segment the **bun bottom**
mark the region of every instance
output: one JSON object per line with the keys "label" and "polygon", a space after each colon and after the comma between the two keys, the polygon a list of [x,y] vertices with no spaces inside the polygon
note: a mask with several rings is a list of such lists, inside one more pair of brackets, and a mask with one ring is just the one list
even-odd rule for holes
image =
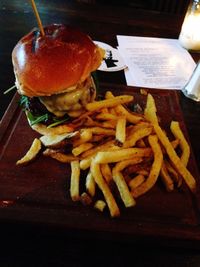
{"label": "bun bottom", "polygon": [[43,124],[39,123],[38,124],[30,125],[30,124],[29,122],[30,127],[37,132],[42,135],[59,135],[61,134],[73,132],[74,130],[73,128],[65,124],[50,128],[47,128],[47,126]]}

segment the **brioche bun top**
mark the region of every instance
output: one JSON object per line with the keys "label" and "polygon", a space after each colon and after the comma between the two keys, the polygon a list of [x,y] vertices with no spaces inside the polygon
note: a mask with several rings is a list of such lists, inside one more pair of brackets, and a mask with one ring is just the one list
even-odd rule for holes
{"label": "brioche bun top", "polygon": [[46,96],[66,92],[68,88],[72,87],[78,83],[82,82],[89,76],[91,72],[96,70],[101,63],[104,53],[98,46],[93,43],[89,36],[72,27],[59,24],[55,24],[44,27],[45,36],[41,36],[39,30],[34,30],[22,38],[15,46],[12,53],[12,60],[16,79],[16,83],[19,93],[30,97],[37,96]]}

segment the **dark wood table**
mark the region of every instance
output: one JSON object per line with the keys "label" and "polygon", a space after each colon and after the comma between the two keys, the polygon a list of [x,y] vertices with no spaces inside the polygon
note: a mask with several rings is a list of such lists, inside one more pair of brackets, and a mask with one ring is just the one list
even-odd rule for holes
{"label": "dark wood table", "polygon": [[[49,226],[37,226],[23,225],[12,222],[0,222],[1,243],[0,258],[0,266],[82,266],[86,265],[97,266],[149,266],[200,267],[200,246],[195,248],[182,246],[171,243],[161,245],[156,242],[147,243],[141,242],[127,242],[116,240],[96,240],[95,237],[88,239],[81,239],[76,233],[65,235],[63,229],[55,231]],[[71,24],[78,27],[83,31],[87,32],[93,39],[107,43],[113,46],[117,45],[116,34],[156,37],[177,38],[183,21],[183,16],[173,15],[134,9],[109,6],[83,4],[73,3],[76,1],[52,0],[47,1],[36,1],[44,25],[55,23],[64,23]],[[11,59],[11,53],[14,46],[19,39],[37,25],[29,2],[18,0],[6,1],[8,0],[0,0],[0,7],[0,83],[1,87],[0,110],[0,117],[2,117],[15,92],[4,96],[2,92],[14,84],[14,77]],[[199,167],[200,165],[200,144],[199,140],[200,132],[200,125],[199,121],[200,109],[200,103],[196,103],[187,98],[180,93],[179,99],[182,110],[196,160]],[[112,73],[107,73],[99,72],[98,75],[100,82],[122,85],[126,84],[123,71]],[[191,54],[196,61],[200,58],[200,54]]]}

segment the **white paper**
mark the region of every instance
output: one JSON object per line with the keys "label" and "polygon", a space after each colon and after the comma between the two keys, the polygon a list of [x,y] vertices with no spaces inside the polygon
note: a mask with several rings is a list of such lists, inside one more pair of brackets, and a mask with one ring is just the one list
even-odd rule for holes
{"label": "white paper", "polygon": [[124,36],[118,35],[117,37],[119,46],[118,49],[125,63],[128,67],[128,70],[125,70],[127,85],[142,87],[165,89],[182,89],[186,84],[191,76],[196,65],[194,61],[188,52],[188,51],[181,47],[177,39],[152,38],[146,37]]}

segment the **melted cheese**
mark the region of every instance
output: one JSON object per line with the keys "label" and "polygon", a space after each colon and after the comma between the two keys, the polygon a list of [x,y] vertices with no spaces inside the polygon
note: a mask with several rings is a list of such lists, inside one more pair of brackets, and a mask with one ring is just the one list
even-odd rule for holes
{"label": "melted cheese", "polygon": [[74,90],[71,90],[67,92],[50,96],[43,96],[39,98],[42,103],[44,104],[48,111],[54,114],[58,117],[62,117],[63,116],[67,113],[75,114],[79,114],[81,113],[77,111],[81,111],[84,108],[87,103],[93,101],[95,96],[91,96],[93,95],[92,90],[94,91],[94,88],[92,78],[88,77],[82,84],[78,84]]}

